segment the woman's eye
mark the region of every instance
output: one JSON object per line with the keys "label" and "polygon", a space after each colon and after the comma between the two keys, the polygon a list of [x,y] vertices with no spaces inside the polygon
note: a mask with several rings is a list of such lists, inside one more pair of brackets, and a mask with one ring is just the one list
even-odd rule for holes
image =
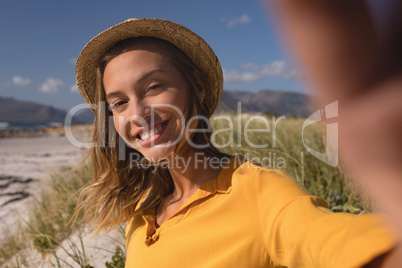
{"label": "woman's eye", "polygon": [[113,112],[113,111],[117,111],[120,107],[126,103],[126,101],[118,101],[109,105],[109,109]]}
{"label": "woman's eye", "polygon": [[149,86],[147,90],[147,92],[150,91],[158,89],[160,86],[161,88],[161,84],[154,84],[150,86]]}

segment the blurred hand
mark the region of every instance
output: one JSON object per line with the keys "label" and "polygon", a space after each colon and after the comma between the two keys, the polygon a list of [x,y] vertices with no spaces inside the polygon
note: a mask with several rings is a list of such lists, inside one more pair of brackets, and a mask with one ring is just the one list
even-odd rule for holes
{"label": "blurred hand", "polygon": [[339,99],[339,139],[341,156],[354,174],[358,183],[363,186],[371,197],[386,214],[389,221],[402,239],[402,1],[377,1],[377,5],[387,4],[392,5],[388,10],[387,21],[378,25],[365,1],[357,0],[267,0],[267,8],[274,9],[280,32],[291,54],[299,66],[312,90],[319,93],[322,106]]}

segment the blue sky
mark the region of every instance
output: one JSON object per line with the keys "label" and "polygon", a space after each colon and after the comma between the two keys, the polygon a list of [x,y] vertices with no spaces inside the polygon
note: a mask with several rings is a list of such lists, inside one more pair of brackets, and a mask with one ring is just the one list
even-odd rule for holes
{"label": "blue sky", "polygon": [[75,86],[75,60],[85,44],[98,33],[126,19],[148,17],[169,19],[188,27],[206,40],[214,50],[220,60],[225,76],[224,88],[228,90],[240,90],[256,92],[262,89],[272,89],[303,92],[303,88],[298,79],[298,71],[293,67],[280,43],[275,29],[268,14],[259,0],[252,1],[206,0],[186,0],[110,1],[40,0],[8,0],[2,2],[0,10],[0,31],[1,35],[0,50],[0,96],[32,101],[53,106],[58,108],[69,109],[83,101]]}

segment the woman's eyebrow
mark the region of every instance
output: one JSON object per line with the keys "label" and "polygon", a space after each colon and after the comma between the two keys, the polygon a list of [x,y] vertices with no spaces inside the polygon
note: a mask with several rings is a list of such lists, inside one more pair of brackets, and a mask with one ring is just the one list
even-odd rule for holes
{"label": "woman's eyebrow", "polygon": [[150,76],[156,73],[160,72],[164,73],[165,71],[161,69],[155,69],[151,71],[144,74],[138,79],[136,83],[140,83],[144,80],[148,78]]}
{"label": "woman's eyebrow", "polygon": [[[151,71],[144,74],[137,80],[136,84],[140,83],[146,79],[150,76],[154,74],[159,72],[164,73],[165,71],[161,69],[155,69]],[[115,91],[106,95],[106,100],[110,99],[121,94],[121,92],[119,91]]]}
{"label": "woman's eyebrow", "polygon": [[113,92],[112,92],[106,95],[106,101],[107,101],[112,98],[114,97],[123,94],[119,91],[115,91]]}

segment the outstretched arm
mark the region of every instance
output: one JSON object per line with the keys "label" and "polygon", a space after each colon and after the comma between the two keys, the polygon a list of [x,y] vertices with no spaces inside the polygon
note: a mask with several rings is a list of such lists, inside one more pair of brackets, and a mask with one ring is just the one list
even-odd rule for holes
{"label": "outstretched arm", "polygon": [[[320,94],[321,104],[327,104],[335,100],[339,100],[340,151],[344,160],[356,176],[356,182],[363,186],[385,214],[389,222],[398,233],[400,242],[402,239],[402,73],[402,1],[384,1],[391,5],[383,23],[376,25],[366,1],[356,0],[267,0],[267,7],[275,9],[280,31],[291,53],[302,70],[310,87]],[[400,246],[385,258],[380,267],[402,267],[402,250]],[[377,5],[385,4],[378,1]]]}

